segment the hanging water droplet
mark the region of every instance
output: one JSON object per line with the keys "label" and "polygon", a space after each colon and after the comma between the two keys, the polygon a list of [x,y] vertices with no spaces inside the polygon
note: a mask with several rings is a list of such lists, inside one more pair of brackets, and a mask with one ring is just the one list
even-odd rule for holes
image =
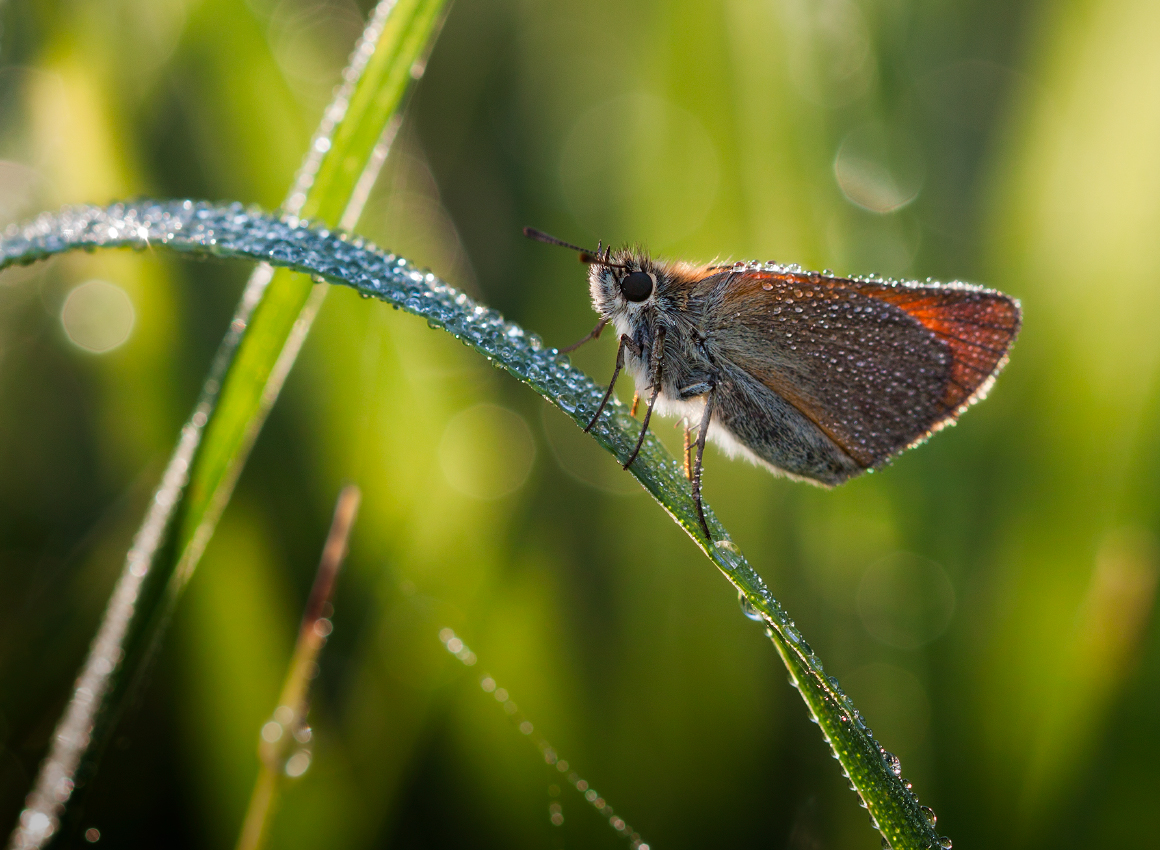
{"label": "hanging water droplet", "polygon": [[883,758],[888,768],[893,775],[897,777],[901,777],[901,766],[900,759],[894,754],[884,750],[882,752]]}
{"label": "hanging water droplet", "polygon": [[919,810],[926,820],[930,827],[934,827],[937,822],[937,815],[929,806],[920,806]]}
{"label": "hanging water droplet", "polygon": [[738,600],[743,614],[749,619],[756,622],[765,622],[765,615],[757,607],[752,604],[748,598],[743,592],[738,591]]}

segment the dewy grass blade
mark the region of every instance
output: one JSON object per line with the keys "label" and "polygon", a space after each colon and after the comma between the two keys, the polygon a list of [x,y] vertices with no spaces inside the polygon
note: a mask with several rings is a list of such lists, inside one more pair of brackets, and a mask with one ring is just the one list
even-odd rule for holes
{"label": "dewy grass blade", "polygon": [[[231,493],[248,452],[308,331],[326,288],[315,288],[309,278],[282,272],[276,274],[257,309],[224,384],[216,414],[207,427],[203,449],[193,470],[181,517],[178,548],[181,554],[170,595],[176,595],[195,566]],[[398,0],[384,21],[377,44],[324,157],[301,206],[300,215],[349,229],[356,225],[365,197],[367,165],[377,169],[384,156],[383,149],[410,83],[415,78],[438,27],[444,0]]]}
{"label": "dewy grass blade", "polygon": [[[195,567],[227,501],[250,448],[305,337],[325,291],[296,276],[261,265],[251,276],[227,333],[218,350],[192,416],[185,426],[136,536],[97,633],[10,842],[11,847],[40,847],[56,834],[83,760],[103,734],[135,668],[159,636],[172,605]],[[383,0],[375,9],[284,204],[285,213],[302,213],[353,228],[382,161],[410,82],[419,75],[443,13],[446,0]]]}
{"label": "dewy grass blade", "polygon": [[259,734],[259,771],[235,850],[260,850],[266,843],[284,777],[297,778],[304,773],[310,762],[310,750],[305,746],[312,738],[307,724],[308,700],[312,679],[317,673],[317,663],[331,629],[331,622],[325,608],[331,601],[339,571],[347,554],[349,537],[357,515],[362,493],[356,485],[346,485],[338,497],[331,526],[304,613],[295,647],[275,710]]}
{"label": "dewy grass blade", "polygon": [[[280,219],[236,205],[220,206],[178,201],[74,208],[42,216],[22,229],[11,228],[0,243],[0,269],[76,248],[165,246],[194,255],[259,260],[343,284],[426,319],[432,327],[442,328],[530,386],[583,427],[600,401],[603,391],[555,349],[545,349],[538,338],[401,258],[364,245],[360,239],[311,227],[295,218]],[[630,471],[684,529],[744,598],[748,615],[763,623],[797,687],[877,829],[892,848],[950,848],[951,842],[934,831],[934,813],[919,803],[894,756],[884,751],[836,680],[826,675],[822,663],[706,505],[706,516],[717,542],[705,539],[699,527],[688,482],[681,466],[651,434]],[[632,450],[640,426],[617,401],[590,431],[601,445],[622,460]]]}

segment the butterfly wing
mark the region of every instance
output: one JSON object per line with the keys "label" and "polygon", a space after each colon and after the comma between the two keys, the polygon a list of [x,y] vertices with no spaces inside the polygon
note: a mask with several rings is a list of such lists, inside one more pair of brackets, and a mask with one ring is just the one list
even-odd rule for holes
{"label": "butterfly wing", "polygon": [[[789,472],[833,483],[861,469],[873,468],[955,419],[964,408],[983,397],[1003,364],[1021,323],[1018,302],[1000,293],[962,284],[916,284],[843,279],[814,274],[757,269],[729,273],[717,289],[717,302],[707,316],[707,337],[713,341],[720,357],[791,405],[857,464],[848,472],[814,476],[808,469],[785,468]],[[769,460],[752,438],[743,440],[750,448]]]}

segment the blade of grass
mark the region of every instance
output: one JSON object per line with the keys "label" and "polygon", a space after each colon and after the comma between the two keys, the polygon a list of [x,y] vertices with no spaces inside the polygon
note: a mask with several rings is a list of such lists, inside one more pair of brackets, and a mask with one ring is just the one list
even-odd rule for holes
{"label": "blade of grass", "polygon": [[[177,201],[71,208],[43,217],[0,240],[0,268],[76,248],[165,246],[197,255],[262,260],[315,275],[426,318],[429,325],[447,331],[532,388],[582,426],[586,424],[603,396],[603,389],[573,367],[557,349],[544,349],[539,339],[402,258],[363,245],[362,240],[311,228],[294,218],[280,219],[237,205],[223,206]],[[934,831],[934,813],[919,803],[896,758],[884,751],[834,677],[830,677],[792,620],[734,544],[707,505],[705,514],[715,539],[703,537],[683,467],[650,434],[630,472],[690,536],[744,599],[748,615],[762,622],[822,733],[882,836],[894,848],[950,848],[950,841]],[[590,434],[619,460],[628,457],[640,426],[615,399]]]}
{"label": "blade of grass", "polygon": [[[261,265],[250,278],[227,333],[218,350],[192,416],[185,426],[129,553],[101,623],[9,844],[13,848],[40,847],[59,831],[62,813],[74,790],[82,763],[112,723],[116,708],[163,631],[170,611],[210,539],[251,447],[320,306],[325,289],[312,287],[308,280]],[[419,76],[440,22],[446,0],[383,0],[375,9],[289,193],[283,209],[353,228],[383,160],[411,81]]]}
{"label": "blade of grass", "polygon": [[361,494],[357,486],[347,485],[338,497],[331,526],[303,617],[295,647],[277,706],[270,720],[262,727],[259,744],[260,766],[236,850],[257,850],[264,845],[277,803],[278,792],[284,775],[300,776],[305,767],[292,773],[287,770],[304,751],[300,749],[292,754],[295,746],[307,743],[309,730],[305,723],[308,709],[308,691],[321,651],[330,632],[325,607],[331,598],[338,572],[347,553],[349,536],[357,515]]}

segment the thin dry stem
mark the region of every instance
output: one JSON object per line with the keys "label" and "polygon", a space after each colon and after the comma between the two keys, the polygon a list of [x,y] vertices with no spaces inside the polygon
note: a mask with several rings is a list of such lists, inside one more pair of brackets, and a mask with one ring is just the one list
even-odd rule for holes
{"label": "thin dry stem", "polygon": [[237,850],[257,850],[264,844],[275,807],[282,777],[287,773],[287,760],[291,755],[309,760],[310,752],[305,746],[311,738],[306,722],[310,683],[316,674],[318,658],[330,632],[330,622],[326,616],[326,608],[332,597],[337,576],[348,550],[349,536],[357,515],[361,494],[357,486],[348,484],[339,495],[330,529],[303,617],[294,651],[276,708],[271,719],[263,726],[259,739],[260,768],[237,845]]}

